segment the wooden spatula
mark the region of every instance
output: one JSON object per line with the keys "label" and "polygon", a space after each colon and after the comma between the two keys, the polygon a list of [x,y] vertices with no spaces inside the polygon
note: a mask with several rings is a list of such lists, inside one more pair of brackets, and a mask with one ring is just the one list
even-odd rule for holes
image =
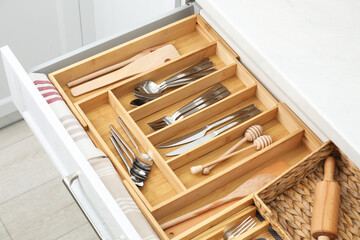
{"label": "wooden spatula", "polygon": [[[218,206],[199,215],[173,226],[166,229],[165,232],[169,237],[173,237],[178,235],[190,228],[221,211],[227,208],[236,202],[237,201],[232,201]],[[266,167],[255,174],[254,177],[255,177],[260,174],[266,174],[270,173],[276,176],[282,175],[281,174],[291,166],[284,161],[278,161]],[[245,187],[245,181],[240,187],[244,185]],[[257,189],[258,190],[261,188]]]}
{"label": "wooden spatula", "polygon": [[164,46],[165,45],[161,45],[146,49],[126,60],[116,64],[110,66],[99,70],[95,72],[88,74],[72,81],[68,82],[67,85],[69,88],[74,87],[84,82],[86,82],[90,80],[100,76],[111,72],[121,68],[148,54]]}
{"label": "wooden spatula", "polygon": [[118,81],[128,78],[158,66],[170,60],[180,56],[179,52],[176,49],[172,44],[169,44],[136,60],[130,64],[122,68],[102,76],[90,81],[84,83],[71,89],[71,94],[75,97],[97,89]]}

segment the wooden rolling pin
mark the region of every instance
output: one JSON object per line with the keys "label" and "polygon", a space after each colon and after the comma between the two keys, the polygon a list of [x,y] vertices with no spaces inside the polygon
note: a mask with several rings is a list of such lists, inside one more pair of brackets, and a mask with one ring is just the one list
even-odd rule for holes
{"label": "wooden rolling pin", "polygon": [[126,60],[121,62],[102,69],[79,78],[74,80],[67,83],[68,88],[74,87],[84,82],[88,81],[92,79],[108,73],[114,71],[127,65],[144,56],[160,48],[165,45],[161,45],[146,49]]}
{"label": "wooden rolling pin", "polygon": [[324,169],[324,178],[322,182],[317,183],[315,190],[315,194],[313,214],[311,222],[311,233],[314,238],[320,240],[328,240],[336,238],[337,234],[338,224],[338,220],[340,201],[340,187],[338,183],[334,180],[334,174],[336,166],[335,164],[335,160],[333,157],[329,157],[325,160]]}

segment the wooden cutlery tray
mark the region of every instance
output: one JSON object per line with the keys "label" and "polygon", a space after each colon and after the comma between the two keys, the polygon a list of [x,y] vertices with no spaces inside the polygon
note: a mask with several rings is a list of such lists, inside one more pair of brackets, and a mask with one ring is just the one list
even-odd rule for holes
{"label": "wooden cutlery tray", "polygon": [[[165,232],[161,229],[160,224],[223,197],[228,194],[253,175],[273,163],[280,161],[293,165],[319,149],[323,144],[282,102],[278,102],[247,70],[237,59],[236,55],[198,14],[189,17],[62,69],[50,74],[49,77],[76,116],[98,146],[109,156],[125,185],[156,232],[162,239],[189,239],[225,222],[231,217],[249,207],[253,202],[252,195],[221,208],[200,222],[177,232]],[[75,98],[65,84],[75,79],[131,57],[144,49],[165,43],[172,43],[181,56],[156,68]],[[157,145],[201,127],[253,103],[262,110],[260,114],[236,126],[205,143],[189,151],[175,157],[165,156],[174,148],[158,149]],[[109,124],[113,124],[124,138],[130,143],[115,119],[120,116],[134,135],[141,148],[153,158],[154,164],[144,187],[140,190],[133,184],[124,165],[110,141]],[[131,106],[130,101],[135,98],[132,92],[135,86],[143,81],[150,80],[158,83],[205,58],[208,57],[215,63],[216,71],[187,85],[168,91],[161,97],[137,108]],[[243,136],[245,129],[254,124],[260,124],[264,130],[264,134],[271,135],[273,142],[270,146],[259,151],[250,149],[220,164],[208,175],[191,175],[190,166],[208,163],[222,154]],[[165,115],[170,116],[178,109],[217,83],[221,83],[231,92],[229,96],[206,108],[158,131],[154,131],[146,124]],[[259,234],[267,234],[267,228],[256,228]]]}

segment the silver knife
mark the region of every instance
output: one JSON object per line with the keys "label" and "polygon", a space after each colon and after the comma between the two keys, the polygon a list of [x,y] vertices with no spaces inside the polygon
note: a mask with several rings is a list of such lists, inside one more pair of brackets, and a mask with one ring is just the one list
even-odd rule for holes
{"label": "silver knife", "polygon": [[192,142],[173,151],[166,154],[166,156],[176,156],[183,153],[188,151],[206,142],[220,134],[227,130],[244,121],[260,113],[262,111],[259,109],[257,109],[238,119],[233,121],[222,127],[212,132],[207,135],[200,138]]}
{"label": "silver knife", "polygon": [[206,126],[196,130],[178,138],[169,141],[158,146],[158,148],[167,148],[176,146],[191,142],[196,140],[204,136],[208,131],[229,121],[234,119],[235,118],[251,111],[255,109],[256,108],[254,104],[251,105],[246,107],[232,114],[217,121],[211,123]]}

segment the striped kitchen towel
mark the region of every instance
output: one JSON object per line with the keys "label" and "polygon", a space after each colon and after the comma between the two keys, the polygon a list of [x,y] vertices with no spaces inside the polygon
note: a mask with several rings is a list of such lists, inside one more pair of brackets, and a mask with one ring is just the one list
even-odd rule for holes
{"label": "striped kitchen towel", "polygon": [[151,227],[126,189],[114,167],[111,162],[103,152],[96,147],[90,139],[86,132],[68,107],[59,93],[49,80],[45,74],[31,73],[29,75],[40,92],[61,122],[67,131],[91,165],[109,191],[116,201],[119,206],[124,212],[139,234],[143,238],[141,239],[152,240],[159,239],[158,237]]}

